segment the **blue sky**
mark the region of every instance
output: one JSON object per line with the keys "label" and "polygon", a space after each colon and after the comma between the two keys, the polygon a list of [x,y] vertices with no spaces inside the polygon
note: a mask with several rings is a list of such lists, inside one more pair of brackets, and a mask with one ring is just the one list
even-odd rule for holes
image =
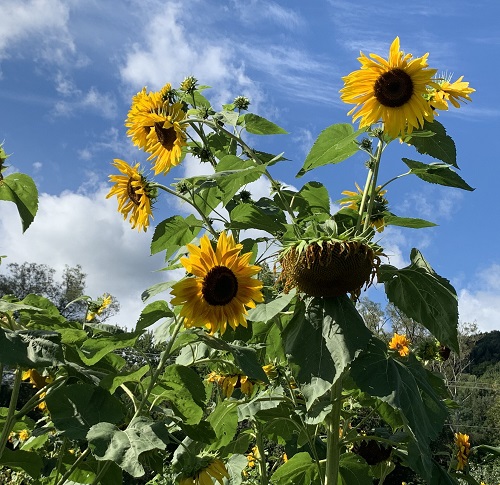
{"label": "blue sky", "polygon": [[[5,262],[40,261],[61,270],[66,265],[81,264],[88,275],[88,293],[94,298],[107,291],[118,297],[123,308],[115,323],[132,326],[141,309],[140,292],[167,275],[155,271],[162,266],[162,256],[148,256],[152,230],[143,235],[132,230],[116,211],[116,200],[104,199],[110,187],[107,180],[113,158],[144,161],[146,156],[131,146],[123,123],[133,95],[144,86],[157,90],[167,82],[176,85],[190,74],[213,88],[206,93],[216,107],[244,94],[252,100],[251,110],[270,119],[289,131],[289,135],[250,139],[255,148],[285,155],[290,161],[276,167],[275,177],[298,188],[310,179],[325,183],[333,201],[365,179],[364,158],[356,156],[336,166],[324,167],[299,179],[294,178],[317,135],[330,124],[349,122],[348,107],[340,101],[341,77],[358,68],[359,51],[387,56],[390,43],[399,35],[402,49],[419,57],[429,51],[429,66],[461,76],[475,89],[472,103],[440,114],[439,119],[456,142],[461,176],[476,189],[473,193],[426,184],[418,179],[407,177],[389,187],[390,209],[399,216],[423,217],[439,224],[432,229],[385,231],[382,242],[396,267],[407,264],[411,247],[418,247],[438,273],[451,280],[460,296],[460,318],[487,330],[500,329],[500,261],[496,210],[500,166],[497,160],[496,128],[500,128],[500,93],[496,76],[500,37],[498,27],[500,4],[494,1],[478,0],[473,5],[465,0],[386,2],[382,6],[366,0],[262,1],[191,0],[187,1],[125,0],[120,2],[85,0],[2,0],[0,39],[0,140],[4,140],[12,169],[32,175],[40,191],[40,212],[24,236],[13,204],[0,205],[0,253],[9,255]],[[401,156],[429,162],[408,147],[393,143],[384,155],[381,181],[405,171]],[[188,158],[165,178],[164,183],[207,170]],[[162,198],[154,222],[185,210],[171,199]],[[250,187],[254,195],[267,195],[264,181]],[[381,301],[382,288],[373,288],[367,295]]]}

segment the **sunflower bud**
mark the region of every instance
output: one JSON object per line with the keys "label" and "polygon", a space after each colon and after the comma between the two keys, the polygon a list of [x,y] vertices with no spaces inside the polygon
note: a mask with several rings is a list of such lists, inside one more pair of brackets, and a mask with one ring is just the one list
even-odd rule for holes
{"label": "sunflower bud", "polygon": [[250,106],[250,101],[247,97],[243,96],[239,96],[234,99],[233,103],[235,107],[236,108],[240,110],[248,110],[249,104]]}
{"label": "sunflower bud", "polygon": [[188,76],[181,82],[180,87],[181,90],[189,94],[191,94],[196,90],[198,81],[194,76]]}

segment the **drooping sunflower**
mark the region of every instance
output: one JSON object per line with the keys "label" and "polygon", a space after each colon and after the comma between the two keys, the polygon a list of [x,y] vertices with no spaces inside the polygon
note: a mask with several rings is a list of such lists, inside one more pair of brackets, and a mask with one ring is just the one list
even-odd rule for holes
{"label": "drooping sunflower", "polygon": [[180,478],[179,485],[206,485],[213,483],[212,477],[221,485],[224,484],[223,478],[229,479],[229,474],[222,460],[218,459],[211,459],[206,466],[197,470],[190,476]]}
{"label": "drooping sunflower", "polygon": [[253,392],[254,387],[257,382],[242,374],[220,374],[214,371],[213,371],[206,378],[208,382],[216,383],[221,388],[223,395],[227,398],[231,397],[235,388],[239,388],[242,393],[248,396],[250,396]]}
{"label": "drooping sunflower", "polygon": [[451,82],[451,76],[447,76],[438,82],[439,89],[433,90],[431,92],[431,99],[430,103],[432,107],[442,110],[448,110],[448,101],[456,108],[460,108],[459,101],[472,101],[470,94],[476,90],[469,87],[469,82],[463,82],[463,76],[459,77],[456,81]]}
{"label": "drooping sunflower", "polygon": [[456,470],[463,470],[467,464],[470,452],[470,448],[469,435],[460,433],[455,433],[455,444],[457,448],[456,456],[457,462]]}
{"label": "drooping sunflower", "polygon": [[193,275],[184,279],[173,285],[171,293],[175,297],[170,301],[175,305],[183,305],[179,315],[184,318],[184,327],[205,327],[209,329],[211,334],[217,332],[224,333],[228,323],[234,330],[238,325],[247,326],[246,318],[247,308],[254,308],[256,302],[263,302],[263,296],[261,290],[263,283],[254,277],[260,270],[259,266],[249,264],[251,253],[239,254],[243,246],[235,243],[233,236],[222,232],[219,237],[215,252],[209,239],[206,234],[201,238],[200,247],[188,243],[189,257],[181,258],[181,263],[187,271]]}
{"label": "drooping sunflower", "polygon": [[139,171],[139,162],[133,167],[123,160],[115,159],[113,164],[123,175],[109,175],[110,181],[115,184],[111,189],[106,198],[116,195],[118,199],[118,211],[122,213],[126,220],[130,213],[130,221],[133,229],[137,227],[137,229],[146,231],[149,224],[149,219],[153,217],[151,208],[152,202],[156,196],[155,191],[149,184],[146,179]]}
{"label": "drooping sunflower", "polygon": [[373,53],[368,57],[362,53],[358,59],[362,68],[342,78],[345,86],[341,89],[341,98],[345,103],[357,105],[348,114],[353,116],[353,122],[360,118],[360,128],[380,122],[384,124],[384,132],[392,138],[396,138],[404,134],[410,134],[413,130],[422,127],[425,120],[432,122],[433,118],[433,111],[426,96],[429,88],[438,89],[437,83],[432,80],[438,70],[428,68],[427,59],[428,53],[421,57],[413,59],[411,54],[406,54],[400,50],[400,42],[397,36],[390,46],[388,60]]}
{"label": "drooping sunflower", "polygon": [[395,332],[393,337],[389,343],[389,348],[398,352],[401,357],[405,357],[409,355],[410,351],[409,347],[410,343],[409,339],[405,335],[401,335]]}
{"label": "drooping sunflower", "polygon": [[[374,227],[378,232],[382,232],[384,230],[385,226],[384,216],[388,214],[388,201],[384,196],[387,191],[385,190],[381,190],[379,185],[376,190],[372,213],[370,217],[370,225]],[[358,212],[362,201],[363,191],[356,183],[357,192],[345,190],[341,193],[347,197],[340,200],[341,205],[344,205],[348,208]],[[369,202],[370,196],[368,196],[366,203],[367,205]]]}

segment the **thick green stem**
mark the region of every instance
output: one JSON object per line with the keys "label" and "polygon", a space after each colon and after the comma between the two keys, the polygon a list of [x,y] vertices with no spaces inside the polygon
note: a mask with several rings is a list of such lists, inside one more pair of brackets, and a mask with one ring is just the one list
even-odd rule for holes
{"label": "thick green stem", "polygon": [[148,401],[150,395],[152,390],[156,384],[158,378],[163,370],[166,363],[170,355],[173,344],[177,336],[181,329],[184,320],[180,318],[176,321],[176,325],[173,331],[171,338],[168,343],[166,348],[162,355],[159,363],[156,370],[151,377],[148,387],[146,391],[133,416],[132,420],[139,416]]}
{"label": "thick green stem", "polygon": [[339,434],[342,403],[342,376],[340,376],[332,387],[331,396],[332,409],[327,419],[327,455],[325,481],[325,485],[338,485],[340,449],[340,438]]}
{"label": "thick green stem", "polygon": [[260,427],[257,423],[255,425],[256,445],[258,450],[259,456],[258,460],[259,464],[260,474],[260,485],[268,485],[267,467],[265,453],[265,449],[262,435]]}
{"label": "thick green stem", "polygon": [[15,373],[13,386],[8,410],[7,415],[5,421],[4,427],[0,436],[0,459],[2,456],[4,451],[10,434],[12,430],[15,423],[15,414],[16,408],[22,377],[22,371],[20,367],[17,367]]}
{"label": "thick green stem", "polygon": [[372,169],[369,169],[365,183],[360,204],[358,211],[358,217],[355,231],[355,235],[358,235],[360,232],[361,226],[363,219],[363,215],[365,211],[366,202],[368,195],[368,191],[371,184],[373,173]]}
{"label": "thick green stem", "polygon": [[61,478],[57,483],[57,485],[63,485],[73,472],[78,466],[90,453],[90,449],[88,447],[76,460],[70,468]]}
{"label": "thick green stem", "polygon": [[382,140],[379,140],[375,156],[373,162],[373,166],[372,170],[373,172],[371,180],[369,187],[365,187],[365,192],[370,189],[370,194],[368,204],[365,222],[364,223],[363,231],[366,231],[370,225],[372,212],[377,191],[377,181],[380,163],[382,153],[384,148],[384,144]]}

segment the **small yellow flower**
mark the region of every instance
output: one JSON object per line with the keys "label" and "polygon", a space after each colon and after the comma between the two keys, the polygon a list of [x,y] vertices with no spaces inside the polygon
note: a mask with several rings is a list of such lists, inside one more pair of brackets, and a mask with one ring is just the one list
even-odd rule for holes
{"label": "small yellow flower", "polygon": [[275,379],[278,375],[278,371],[275,365],[273,364],[268,364],[262,367],[262,368],[269,379]]}
{"label": "small yellow flower", "polygon": [[242,393],[248,396],[252,394],[254,388],[255,382],[249,379],[248,376],[240,374],[219,374],[213,371],[206,378],[208,382],[216,383],[220,387],[223,394],[226,398],[231,398],[235,388],[239,388]]}
{"label": "small yellow flower", "polygon": [[91,321],[95,319],[99,315],[112,303],[112,298],[110,294],[105,294],[96,301],[89,304],[89,308],[86,319],[87,321]]}
{"label": "small yellow flower", "polygon": [[401,357],[405,357],[409,355],[410,352],[409,347],[410,342],[405,335],[400,335],[395,333],[393,337],[389,343],[389,348],[398,352]]}
{"label": "small yellow flower", "polygon": [[472,100],[469,95],[473,92],[475,92],[475,89],[469,87],[469,83],[462,81],[463,75],[455,81],[450,83],[451,77],[438,82],[439,88],[431,91],[431,106],[437,109],[444,110],[448,110],[448,101],[456,108],[460,108],[459,100],[473,101]]}
{"label": "small yellow flower", "polygon": [[192,476],[181,478],[178,485],[213,485],[213,477],[220,485],[224,484],[223,478],[229,479],[229,474],[223,462],[219,459],[214,459],[205,467],[197,471]]}
{"label": "small yellow flower", "polygon": [[286,463],[288,460],[287,454],[285,452],[282,457],[284,463]]}
{"label": "small yellow flower", "polygon": [[24,430],[19,431],[18,436],[19,440],[24,442],[25,441],[30,437],[30,434],[28,430],[26,429],[22,429]]}
{"label": "small yellow flower", "polygon": [[140,231],[142,228],[145,232],[149,224],[149,220],[153,217],[152,212],[151,205],[155,195],[154,190],[151,189],[146,179],[139,171],[139,162],[133,167],[123,160],[115,159],[113,164],[123,175],[110,175],[108,179],[115,184],[111,189],[106,198],[116,195],[118,202],[118,211],[122,213],[126,220],[130,213],[130,221],[132,225],[132,229],[136,228]]}
{"label": "small yellow flower", "polygon": [[257,446],[254,446],[251,451],[247,456],[248,463],[248,467],[253,468],[256,464],[260,458],[260,454]]}
{"label": "small yellow flower", "polygon": [[470,452],[470,448],[469,435],[460,433],[455,433],[455,443],[457,450],[456,455],[457,461],[457,465],[456,470],[463,470],[466,465],[467,465],[468,459]]}

